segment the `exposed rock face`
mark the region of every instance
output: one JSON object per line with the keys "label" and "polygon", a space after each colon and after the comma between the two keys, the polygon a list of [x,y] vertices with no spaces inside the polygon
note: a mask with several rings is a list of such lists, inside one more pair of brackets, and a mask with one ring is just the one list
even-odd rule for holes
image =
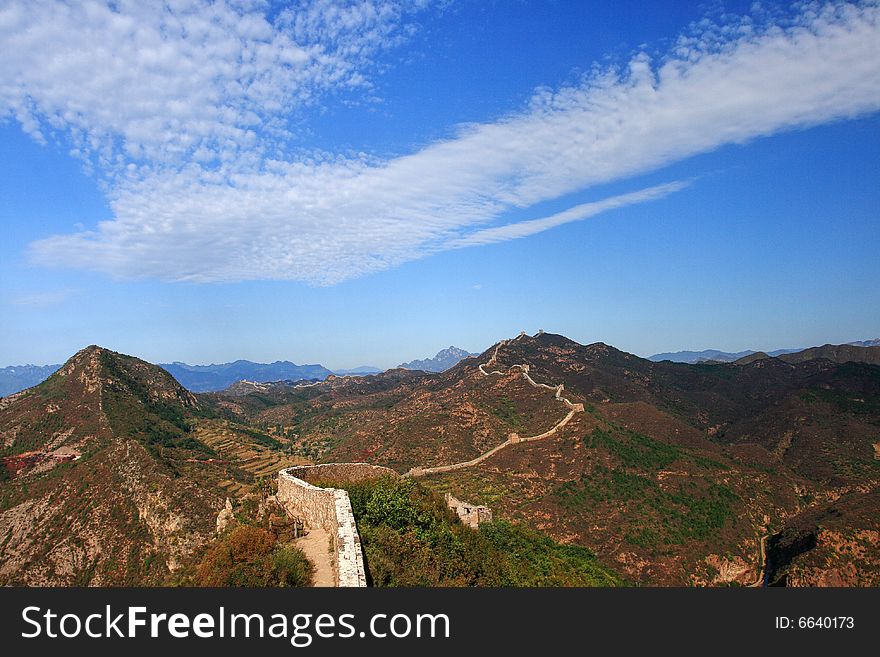
{"label": "exposed rock face", "polygon": [[714,586],[734,584],[745,586],[753,583],[755,579],[755,567],[740,556],[736,555],[730,556],[713,554],[706,557],[704,563],[706,574],[692,574],[691,583],[698,586]]}
{"label": "exposed rock face", "polygon": [[230,500],[227,496],[224,507],[217,516],[216,523],[216,530],[218,534],[224,531],[234,519],[234,515],[232,505]]}
{"label": "exposed rock face", "polygon": [[145,362],[94,346],[81,350],[45,382],[4,401],[0,413],[0,436],[7,451],[4,476],[13,480],[0,483],[6,506],[0,512],[0,585],[145,585],[162,583],[213,536],[215,518],[222,499],[215,491],[186,475],[187,459],[203,454],[208,449],[190,436],[186,415],[198,407],[197,399],[164,371]]}
{"label": "exposed rock face", "polygon": [[768,540],[768,583],[772,586],[832,586],[836,587],[869,586],[880,586],[880,492],[857,490],[843,495],[829,503],[808,510],[791,518],[783,529]]}

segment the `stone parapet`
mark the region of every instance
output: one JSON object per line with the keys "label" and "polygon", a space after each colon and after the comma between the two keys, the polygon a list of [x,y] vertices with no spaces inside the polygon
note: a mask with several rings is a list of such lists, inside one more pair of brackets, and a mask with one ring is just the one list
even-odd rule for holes
{"label": "stone parapet", "polygon": [[350,483],[374,479],[384,476],[398,476],[393,470],[364,463],[334,463],[311,466],[298,466],[279,471],[277,500],[289,515],[302,519],[308,526],[324,528],[333,538],[333,543],[336,585],[340,587],[366,587],[366,574],[362,549],[351,504],[347,491],[336,488],[322,488],[311,483],[331,482]]}

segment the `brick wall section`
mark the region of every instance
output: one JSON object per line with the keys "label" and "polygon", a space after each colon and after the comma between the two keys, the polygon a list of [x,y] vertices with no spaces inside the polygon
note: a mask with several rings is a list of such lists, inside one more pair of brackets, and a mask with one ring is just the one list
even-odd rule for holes
{"label": "brick wall section", "polygon": [[342,489],[318,487],[309,482],[327,482],[350,483],[387,476],[397,476],[394,471],[383,467],[362,463],[342,463],[288,468],[279,472],[276,498],[289,515],[300,518],[309,526],[323,528],[334,537],[334,546],[336,570],[336,582],[338,587],[366,587],[366,576],[362,550],[348,493]]}
{"label": "brick wall section", "polygon": [[279,502],[289,514],[301,519],[308,525],[312,527],[321,527],[331,531],[335,531],[336,521],[335,500],[332,489],[325,489],[316,487],[290,474],[289,469],[280,471],[278,477],[278,491],[276,495]]}

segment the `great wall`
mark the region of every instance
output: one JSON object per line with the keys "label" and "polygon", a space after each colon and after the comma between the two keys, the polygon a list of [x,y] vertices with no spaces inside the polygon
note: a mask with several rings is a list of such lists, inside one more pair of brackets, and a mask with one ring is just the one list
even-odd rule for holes
{"label": "great wall", "polygon": [[[503,340],[497,344],[489,361],[478,366],[479,372],[485,376],[499,375],[504,376],[516,369],[520,371],[524,379],[533,386],[543,388],[554,391],[554,398],[570,409],[568,414],[547,431],[533,436],[521,436],[512,432],[504,442],[470,460],[453,464],[423,468],[413,468],[403,476],[408,477],[419,477],[458,470],[474,466],[486,460],[505,448],[515,444],[541,440],[551,437],[560,429],[569,423],[576,413],[585,411],[582,403],[573,403],[568,399],[561,396],[565,386],[561,383],[555,386],[534,381],[530,375],[530,366],[526,364],[516,364],[509,366],[507,373],[499,370],[486,371],[485,366],[494,366],[497,362],[498,351],[502,347],[525,336],[522,332],[518,337],[511,340]],[[535,337],[541,334],[540,331]]]}
{"label": "great wall", "polygon": [[310,529],[319,528],[327,532],[331,538],[327,556],[332,573],[334,585],[340,587],[365,587],[367,582],[362,549],[348,493],[342,489],[313,485],[325,482],[351,483],[386,476],[397,476],[394,471],[384,467],[361,463],[335,463],[310,466],[298,466],[279,471],[276,499],[289,515],[303,520]]}
{"label": "great wall", "polygon": [[[499,348],[525,336],[524,331],[516,338],[499,342],[488,361],[477,368],[483,376],[506,375],[515,369],[534,387],[545,388],[554,392],[554,398],[569,408],[568,414],[548,430],[540,434],[523,437],[513,433],[502,443],[471,460],[454,464],[422,468],[413,468],[402,476],[391,469],[366,463],[333,463],[285,468],[278,473],[278,488],[276,499],[288,515],[303,520],[310,529],[326,532],[330,538],[326,555],[319,551],[314,555],[317,560],[327,562],[315,564],[317,568],[332,573],[326,584],[341,587],[366,587],[367,579],[363,553],[348,493],[342,489],[319,486],[330,481],[337,484],[352,483],[387,476],[419,477],[471,467],[482,462],[511,445],[550,438],[571,421],[575,414],[584,411],[584,405],[562,397],[563,383],[555,386],[533,381],[528,363],[508,366],[507,372],[484,369],[496,365]],[[454,510],[464,524],[475,528],[482,522],[492,521],[491,511],[487,507],[469,504],[447,494],[445,500],[450,509]]]}

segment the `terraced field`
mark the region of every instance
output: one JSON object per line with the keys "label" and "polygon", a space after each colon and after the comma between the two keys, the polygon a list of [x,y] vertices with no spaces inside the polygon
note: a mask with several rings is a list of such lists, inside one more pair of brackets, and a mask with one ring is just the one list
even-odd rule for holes
{"label": "terraced field", "polygon": [[[199,423],[195,430],[195,437],[215,450],[219,458],[234,464],[254,478],[274,477],[280,469],[310,463],[306,458],[284,453],[290,442],[283,438],[277,438],[225,421],[210,420]],[[228,478],[220,484],[230,496],[241,496],[251,491],[252,484]]]}

